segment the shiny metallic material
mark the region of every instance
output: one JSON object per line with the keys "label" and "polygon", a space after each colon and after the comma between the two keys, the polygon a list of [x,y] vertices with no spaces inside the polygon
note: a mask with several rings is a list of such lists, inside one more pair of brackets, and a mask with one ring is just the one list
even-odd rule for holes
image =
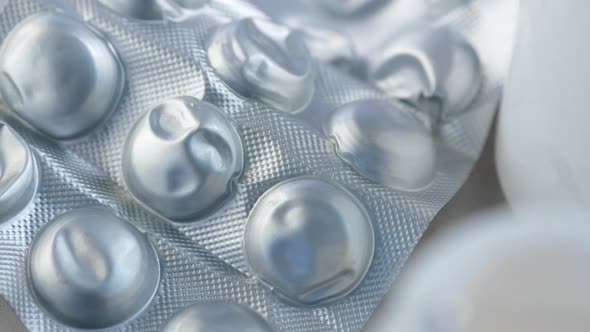
{"label": "shiny metallic material", "polygon": [[210,7],[234,19],[248,17],[253,18],[264,19],[268,19],[267,14],[254,4],[250,1],[230,0],[210,0]]}
{"label": "shiny metallic material", "polygon": [[199,13],[209,4],[210,0],[97,0],[102,4],[120,15],[126,17],[141,20],[163,20],[168,19],[177,21],[185,19]]}
{"label": "shiny metallic material", "polygon": [[315,90],[313,62],[303,39],[299,33],[293,33],[290,29],[262,19],[247,18],[221,27],[213,34],[208,47],[208,54],[209,62],[230,89],[242,96],[248,98],[255,98],[285,112],[294,113],[301,111],[309,104]]}
{"label": "shiny metallic material", "polygon": [[433,14],[444,14],[458,8],[465,8],[469,6],[472,0],[423,0],[428,9],[429,12]]}
{"label": "shiny metallic material", "polygon": [[201,304],[196,304],[186,308],[173,316],[171,320],[164,326],[161,332],[233,332],[237,331],[250,332],[271,332],[273,331],[266,321],[256,313],[250,309],[240,305],[229,303],[203,303]]}
{"label": "shiny metallic material", "polygon": [[370,267],[374,251],[374,234],[371,220],[363,205],[349,192],[337,184],[315,177],[301,177],[282,182],[269,190],[257,201],[250,214],[245,233],[245,252],[249,265],[256,276],[282,298],[297,305],[310,306],[321,305],[341,298],[354,290],[362,280]]}
{"label": "shiny metallic material", "polygon": [[370,80],[387,94],[414,104],[420,108],[434,113],[435,119],[440,116],[445,117],[465,110],[472,103],[479,91],[483,79],[481,65],[478,55],[471,45],[463,36],[448,29],[441,29],[420,27],[402,34],[396,39],[389,43],[370,64]]}
{"label": "shiny metallic material", "polygon": [[434,177],[436,162],[436,147],[430,130],[413,114],[406,110],[401,110],[386,102],[374,100],[361,100],[344,105],[334,113],[330,121],[328,129],[329,136],[337,143],[337,151],[341,158],[360,174],[374,181],[393,188],[404,190],[418,190],[428,185]]}
{"label": "shiny metallic material", "polygon": [[203,12],[206,7],[212,0],[168,0],[166,1],[161,1],[161,6],[165,16],[171,19],[171,20],[180,21],[184,19],[190,18]]}
{"label": "shiny metallic material", "polygon": [[163,16],[159,4],[162,0],[97,0],[106,7],[119,14],[126,17],[142,20],[162,20]]}
{"label": "shiny metallic material", "polygon": [[[12,109],[6,99],[19,100],[16,86],[37,98],[38,88],[27,90],[3,78],[0,99],[0,118],[21,135],[36,159],[39,172],[39,189],[28,206],[0,225],[0,293],[31,332],[160,332],[176,313],[196,303],[211,307],[220,302],[252,309],[273,328],[282,331],[361,331],[436,212],[455,194],[479,155],[499,101],[510,51],[514,0],[473,0],[473,5],[439,17],[429,14],[423,0],[333,1],[333,6],[368,3],[349,17],[329,13],[316,4],[325,0],[210,0],[201,8],[201,0],[187,0],[176,14],[166,10],[165,4],[181,4],[183,0],[127,0],[131,14],[121,14],[94,0],[10,0],[0,15],[0,49],[11,32],[37,15],[53,17],[69,16],[93,35],[87,58],[95,61],[96,49],[109,44],[95,35],[103,35],[115,45],[125,69],[126,85],[120,102],[103,122],[69,139],[52,139]],[[376,89],[367,75],[353,77],[326,62],[345,68],[350,55],[345,36],[349,36],[363,62],[378,55],[382,42],[401,35],[416,24],[454,30],[473,43],[484,67],[485,84],[468,111],[433,125],[422,111]],[[434,176],[423,190],[412,192],[392,189],[362,176],[350,166],[327,130],[345,104],[364,99],[381,100],[402,128],[417,118],[436,143],[436,166]],[[27,69],[42,84],[46,65],[60,78],[55,92],[65,93],[83,85],[68,79],[87,73],[72,54],[79,54],[78,48],[54,40],[63,34],[80,41],[74,23],[59,33],[28,33],[12,44],[17,45],[37,41],[38,58]],[[354,132],[357,122],[338,121],[360,156],[366,151],[386,151],[391,143],[392,120],[374,128],[361,120],[362,133]],[[233,92],[209,60],[211,43],[218,36],[226,42],[215,59],[246,59],[227,71],[255,93],[250,99]],[[407,142],[403,129],[392,151],[404,157],[422,143]],[[233,321],[234,315],[225,314],[219,319],[233,331],[246,332],[248,324]],[[293,96],[312,96],[308,106],[291,106],[302,100]],[[137,20],[146,6],[155,5],[157,11]],[[107,90],[114,86],[103,80],[90,89]],[[261,101],[260,95],[285,107],[286,112]],[[308,33],[276,27],[269,19],[299,29]],[[0,300],[0,332],[7,329]],[[44,55],[56,57],[62,51],[65,55],[47,64]],[[384,163],[376,152],[368,162]],[[101,97],[92,102],[93,107],[109,100]],[[65,128],[75,123],[69,119],[60,119]],[[303,58],[291,50],[308,49]],[[83,211],[94,206],[103,207],[96,213]],[[261,3],[260,12],[245,3]],[[257,65],[245,71],[247,60]],[[239,20],[256,14],[260,19]],[[313,80],[305,75],[308,64]],[[98,69],[92,77],[106,74]],[[290,68],[301,68],[301,75]]]}
{"label": "shiny metallic material", "polygon": [[46,12],[31,16],[19,23],[9,34],[0,48],[0,94],[13,112],[38,130],[56,139],[70,139],[83,135],[103,121],[116,107],[123,92],[125,77],[123,66],[114,48],[97,30],[74,18],[57,12]]}
{"label": "shiny metallic material", "polygon": [[343,16],[350,16],[361,13],[366,10],[375,8],[376,6],[381,5],[386,2],[392,0],[310,0],[310,2],[319,6],[323,8],[329,12],[336,15]]}
{"label": "shiny metallic material", "polygon": [[364,67],[364,62],[357,53],[350,37],[343,33],[332,29],[321,24],[309,22],[306,20],[295,16],[286,20],[286,24],[301,31],[303,38],[308,49],[313,57],[323,62],[328,63],[342,70],[355,75],[363,75]]}
{"label": "shiny metallic material", "polygon": [[62,323],[76,328],[95,329],[111,327],[132,318],[149,304],[157,291],[160,278],[160,267],[157,252],[147,237],[132,225],[116,217],[106,210],[94,208],[86,208],[72,211],[57,217],[44,227],[37,235],[30,249],[28,263],[32,291],[38,301],[46,311]]}
{"label": "shiny metallic material", "polygon": [[191,97],[178,97],[166,101],[154,108],[138,121],[127,140],[123,157],[123,177],[128,188],[134,196],[148,207],[165,217],[174,221],[187,222],[198,220],[211,215],[227,202],[234,192],[236,182],[244,167],[244,154],[240,135],[218,107]]}
{"label": "shiny metallic material", "polygon": [[0,122],[0,223],[5,222],[16,216],[30,204],[34,197],[37,191],[39,179],[38,168],[35,157],[24,140],[11,128],[6,123]]}

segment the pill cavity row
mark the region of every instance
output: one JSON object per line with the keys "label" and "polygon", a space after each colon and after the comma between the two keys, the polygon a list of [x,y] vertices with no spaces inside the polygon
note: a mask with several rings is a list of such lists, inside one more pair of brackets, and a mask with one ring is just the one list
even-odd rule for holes
{"label": "pill cavity row", "polygon": [[[46,135],[58,140],[66,140],[83,136],[103,122],[116,107],[124,90],[125,72],[113,45],[99,32],[79,20],[61,13],[43,13],[29,17],[13,29],[0,48],[0,93],[13,114]],[[257,99],[285,112],[298,113],[306,108],[314,94],[314,66],[301,35],[270,21],[248,18],[222,26],[212,34],[207,51],[209,62],[221,79],[231,90],[245,98]],[[417,190],[428,184],[434,175],[435,152],[431,129],[427,123],[412,119],[416,115],[385,103],[368,100],[345,105],[334,111],[327,134],[336,141],[341,158],[362,175],[389,187],[404,190]],[[465,108],[478,91],[480,76],[477,56],[465,41],[452,34],[433,31],[420,31],[406,37],[407,41],[396,43],[397,47],[384,53],[389,56],[372,64],[374,81],[395,97],[414,103],[419,109],[430,110],[432,105],[445,114]],[[239,138],[220,135],[229,147],[229,154],[219,154],[224,147],[211,145],[211,141],[191,145],[207,146],[205,154],[214,151],[222,164],[231,163],[224,180],[215,184],[230,190],[240,167],[241,156]],[[170,219],[197,219],[210,213],[227,193],[215,193],[215,202],[207,203],[194,211],[177,211],[166,213],[170,206],[149,206]],[[211,109],[192,116],[186,111],[170,111],[180,104],[170,101],[156,107],[167,109],[164,121],[184,121],[180,114],[197,119],[205,113],[215,113]],[[207,170],[197,171],[189,165],[176,166],[182,176],[167,178],[172,182],[190,178],[189,172],[207,177]],[[129,174],[131,189],[137,197],[159,195],[158,191],[140,194],[136,187],[147,189],[140,179]],[[131,136],[129,146],[138,147],[133,141],[148,134],[150,128],[138,124]],[[141,153],[132,148],[125,150],[136,157],[124,156],[129,165],[135,165]],[[192,189],[168,181],[164,188],[183,191]],[[189,152],[175,155],[186,160],[196,155]],[[153,109],[151,119],[157,119],[162,110]],[[227,122],[220,131],[235,131]],[[44,80],[36,79],[40,73]],[[201,125],[193,124],[195,130]]]}
{"label": "pill cavity row", "polygon": [[[306,176],[283,181],[267,191],[254,206],[248,219],[244,236],[244,250],[253,274],[285,301],[300,306],[315,306],[329,303],[344,297],[356,288],[370,268],[375,248],[374,232],[369,214],[352,193],[335,183],[321,178]],[[33,296],[45,311],[63,324],[79,328],[97,329],[111,327],[133,318],[146,308],[157,292],[161,270],[157,252],[148,237],[133,226],[105,209],[88,208],[70,211],[54,218],[39,231],[29,249],[28,262],[29,279]],[[9,165],[10,176],[16,177],[3,197],[26,197],[29,205],[36,191],[25,190],[39,183],[38,172],[28,171],[37,169],[36,158],[22,138],[6,124],[1,123],[0,132],[2,151],[22,151],[18,165]],[[158,134],[171,140],[170,132],[163,131]],[[195,102],[188,100],[174,100],[175,102]],[[183,136],[182,131],[171,132]],[[2,152],[1,157],[11,156]]]}
{"label": "pill cavity row", "polygon": [[[313,306],[329,303],[349,294],[362,280],[371,265],[375,243],[371,220],[363,205],[342,186],[320,178],[302,177],[281,182],[263,195],[251,210],[244,237],[244,251],[253,274],[283,299],[296,305]],[[124,90],[125,70],[114,47],[100,32],[79,20],[62,13],[50,12],[31,16],[20,23],[5,39],[0,50],[0,94],[13,115],[43,134],[59,141],[83,137],[106,120],[117,107]],[[133,318],[147,306],[157,291],[160,275],[158,255],[148,238],[133,226],[103,210],[83,209],[61,215],[46,225],[36,238],[30,250],[29,265],[31,288],[39,304],[55,318],[67,325],[80,328],[106,328]],[[244,151],[239,133],[220,108],[190,97],[177,97],[163,102],[150,110],[138,121],[127,138],[122,164],[125,185],[135,198],[157,214],[177,222],[200,220],[216,212],[230,199],[244,168]],[[209,63],[230,90],[245,98],[258,100],[284,112],[296,115],[308,106],[314,94],[314,64],[308,50],[310,38],[263,19],[243,19],[220,27],[212,34],[207,51]],[[342,160],[363,176],[384,185],[403,190],[418,190],[429,184],[434,174],[436,155],[431,128],[413,114],[382,101],[362,100],[338,107],[329,121],[328,131]],[[479,65],[476,54],[457,36],[448,37],[456,47],[441,60],[438,52],[427,52],[434,39],[429,31],[425,37],[420,33],[408,41],[409,48],[426,49],[421,53],[398,49],[389,51],[390,57],[371,64],[372,80],[382,89],[419,107],[434,100],[442,115],[464,108],[477,91]],[[13,219],[33,201],[39,180],[35,156],[21,137],[6,124],[0,122],[0,222]],[[204,319],[203,309],[192,308],[190,312],[171,321],[170,331],[183,322]],[[452,72],[460,61],[472,64],[467,72]],[[147,9],[128,7],[123,11],[110,0],[113,9],[124,12]],[[255,324],[265,324],[245,314]],[[455,88],[457,82],[472,82]],[[123,249],[129,254],[124,257],[118,256]],[[221,311],[233,309],[221,304]],[[404,79],[415,84],[404,86]]]}
{"label": "pill cavity row", "polygon": [[[46,312],[65,325],[82,329],[103,329],[119,325],[141,313],[151,302],[158,290],[161,274],[160,262],[155,248],[148,237],[129,223],[120,219],[107,210],[96,208],[87,208],[72,211],[59,216],[44,226],[34,240],[29,250],[28,265],[30,284],[34,297]],[[160,329],[164,332],[184,331],[188,329],[197,331],[220,330],[233,330],[239,328],[248,328],[258,331],[272,331],[263,318],[248,308],[233,303],[201,303],[189,307],[176,314]]]}

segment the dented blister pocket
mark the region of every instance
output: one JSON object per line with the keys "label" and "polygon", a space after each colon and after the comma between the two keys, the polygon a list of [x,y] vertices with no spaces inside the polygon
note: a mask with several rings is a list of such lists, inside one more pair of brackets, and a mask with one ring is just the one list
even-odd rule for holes
{"label": "dented blister pocket", "polygon": [[[344,22],[358,28],[360,17],[370,26],[372,16],[389,10],[389,1],[351,1],[342,6],[330,0],[307,4],[329,19],[318,21],[314,14],[284,17],[262,5],[269,15],[244,2],[227,0],[189,1],[46,0],[10,1],[0,13],[0,101],[0,228],[0,291],[30,330],[46,332],[94,329],[113,331],[178,331],[195,326],[232,329],[249,327],[264,331],[359,331],[377,305],[430,221],[462,184],[479,153],[497,104],[505,62],[487,55],[473,36],[486,29],[486,0],[476,1],[432,22],[420,24],[408,19],[393,43],[383,36],[381,58],[363,48],[355,29],[339,30]],[[465,18],[473,18],[483,26],[459,26]],[[503,2],[492,13],[511,11]]]}

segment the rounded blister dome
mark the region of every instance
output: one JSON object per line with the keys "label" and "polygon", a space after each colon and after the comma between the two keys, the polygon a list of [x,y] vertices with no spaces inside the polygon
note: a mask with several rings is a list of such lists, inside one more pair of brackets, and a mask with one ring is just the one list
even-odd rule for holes
{"label": "rounded blister dome", "polygon": [[247,18],[221,27],[215,32],[210,40],[208,48],[208,58],[211,65],[229,88],[241,96],[248,98],[255,98],[285,112],[294,113],[301,111],[309,104],[315,92],[313,62],[301,34],[293,32],[287,28],[266,20],[260,19]]}
{"label": "rounded blister dome", "polygon": [[263,318],[249,308],[240,305],[228,303],[203,303],[193,305],[185,309],[174,315],[170,321],[164,326],[161,332],[231,332],[237,331],[254,332],[271,332],[273,331]]}
{"label": "rounded blister dome", "polygon": [[304,19],[298,16],[294,16],[285,18],[285,23],[301,32],[304,41],[312,57],[325,63],[328,63],[346,72],[359,76],[363,76],[364,66],[364,62],[357,52],[350,36],[341,31],[337,31],[323,24]]}
{"label": "rounded blister dome", "polygon": [[24,20],[11,31],[0,48],[0,94],[13,112],[38,130],[56,139],[70,139],[84,134],[102,122],[116,107],[123,92],[125,80],[125,73],[121,62],[113,47],[100,33],[81,21],[67,15],[55,12],[48,12],[34,15]]}
{"label": "rounded blister dome", "polygon": [[343,105],[335,111],[330,120],[328,128],[328,134],[336,143],[336,148],[339,155],[343,160],[359,173],[365,177],[381,184],[400,190],[418,190],[430,184],[435,174],[436,158],[436,148],[431,131],[424,123],[408,110],[402,110],[384,101],[372,100],[362,100]]}
{"label": "rounded blister dome", "polygon": [[234,192],[237,179],[241,174],[244,166],[244,152],[240,136],[234,127],[219,109],[213,105],[190,97],[177,97],[166,101],[152,109],[138,121],[128,137],[124,150],[122,170],[125,183],[130,191],[138,200],[164,217],[174,221],[183,222],[199,220],[212,214],[228,201]]}
{"label": "rounded blister dome", "polygon": [[373,8],[386,2],[391,0],[309,0],[313,3],[323,8],[329,12],[336,15],[343,16],[349,16],[361,13],[366,10]]}
{"label": "rounded blister dome", "polygon": [[306,306],[321,305],[341,298],[355,289],[362,280],[370,267],[374,251],[374,234],[370,219],[363,205],[349,192],[340,186],[323,179],[312,177],[301,177],[282,182],[271,189],[260,198],[251,211],[246,227],[244,243],[247,260],[254,274],[280,297],[295,304]]}
{"label": "rounded blister dome", "polygon": [[24,140],[10,127],[6,123],[0,122],[0,223],[7,221],[18,215],[22,211],[31,203],[37,191],[39,179],[38,168],[36,161],[33,154]]}
{"label": "rounded blister dome", "polygon": [[30,248],[28,264],[31,286],[36,299],[46,311],[62,323],[76,328],[89,329],[97,329],[111,327],[132,318],[148,305],[156,293],[160,277],[160,267],[157,252],[147,237],[132,225],[118,218],[106,210],[95,208],[88,208],[71,211],[55,218],[38,233]]}
{"label": "rounded blister dome", "polygon": [[370,80],[378,87],[386,93],[392,96],[409,102],[423,109],[434,112],[436,117],[440,116],[445,117],[465,110],[474,100],[480,89],[483,77],[482,68],[478,55],[472,46],[462,35],[447,29],[427,28],[421,27],[406,32],[390,42],[379,54],[383,54],[373,59],[370,64]]}

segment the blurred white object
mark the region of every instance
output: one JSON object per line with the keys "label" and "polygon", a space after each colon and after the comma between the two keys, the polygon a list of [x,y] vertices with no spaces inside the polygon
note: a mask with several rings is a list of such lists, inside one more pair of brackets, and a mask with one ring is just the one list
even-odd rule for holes
{"label": "blurred white object", "polygon": [[590,80],[590,48],[583,38],[590,29],[590,1],[521,0],[521,5],[517,38],[510,76],[506,86],[502,108],[500,113],[496,152],[498,169],[501,183],[510,204],[518,211],[530,201],[542,204],[565,202],[586,207],[590,206],[590,155],[587,148],[590,101],[588,97],[588,84]]}
{"label": "blurred white object", "polygon": [[394,314],[389,318],[394,324],[375,331],[434,332],[550,332],[560,331],[577,332],[587,331],[590,324],[590,307],[588,301],[590,270],[590,226],[587,222],[587,214],[570,209],[552,211],[524,212],[515,216],[506,211],[497,211],[473,218],[460,228],[451,230],[444,236],[426,246],[409,266],[399,286],[395,304],[388,311]]}

